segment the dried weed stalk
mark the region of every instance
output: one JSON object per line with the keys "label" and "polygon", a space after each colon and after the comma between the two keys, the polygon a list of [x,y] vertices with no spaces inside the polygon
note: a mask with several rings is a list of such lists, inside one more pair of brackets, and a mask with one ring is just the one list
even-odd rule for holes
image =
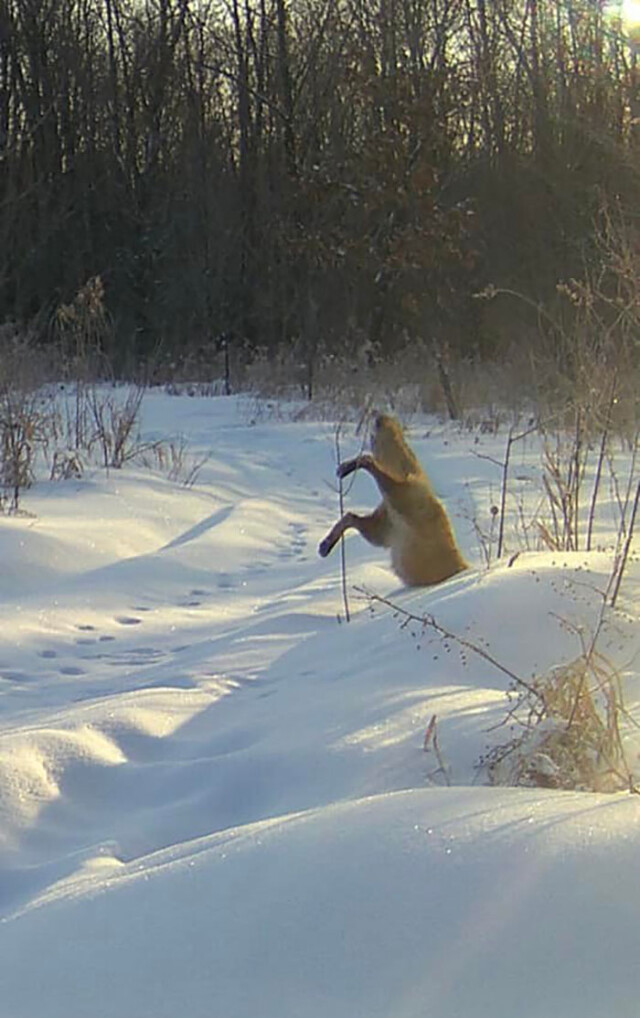
{"label": "dried weed stalk", "polygon": [[593,648],[568,663],[552,669],[532,683],[538,695],[533,701],[529,694],[519,693],[507,714],[513,733],[507,741],[489,750],[480,761],[492,784],[533,786],[608,792],[626,789],[636,791],[633,775],[626,758],[620,731],[621,716],[625,714],[619,673],[610,660]]}
{"label": "dried weed stalk", "polygon": [[[447,629],[430,614],[417,615],[381,596],[359,589],[371,606],[381,604],[391,609],[403,629],[414,626],[435,632],[446,646],[456,644],[464,654],[470,652],[484,660],[509,678],[509,710],[498,728],[508,726],[510,734],[504,742],[491,748],[478,763],[492,784],[534,786],[597,791],[637,790],[633,773],[626,757],[621,732],[621,720],[631,721],[625,709],[619,672],[597,646],[607,619],[616,574],[612,573],[606,590],[601,592],[600,612],[588,639],[579,627],[563,622],[580,639],[581,651],[572,661],[552,669],[544,675],[527,681],[478,644]],[[436,731],[435,716],[428,727],[423,749],[433,748]]]}

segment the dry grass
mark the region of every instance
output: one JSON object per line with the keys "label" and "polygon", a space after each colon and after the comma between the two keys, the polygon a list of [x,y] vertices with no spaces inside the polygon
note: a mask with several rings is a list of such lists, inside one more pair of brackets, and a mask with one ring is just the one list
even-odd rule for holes
{"label": "dry grass", "polygon": [[[478,643],[446,629],[430,614],[415,614],[385,598],[365,590],[360,590],[372,606],[382,604],[392,609],[401,629],[416,626],[415,634],[429,630],[442,640],[445,646],[458,645],[465,661],[470,654],[481,658],[509,679],[508,708],[502,721],[493,731],[508,731],[507,737],[490,748],[478,762],[478,767],[493,785],[541,787],[606,792],[624,790],[637,791],[634,775],[626,755],[621,731],[634,723],[625,708],[620,675],[615,665],[597,648],[611,613],[610,588],[615,579],[613,572],[607,589],[601,592],[600,612],[592,631],[587,634],[580,627],[563,623],[580,640],[581,652],[569,662],[550,669],[546,674],[526,680],[505,665]],[[424,749],[428,748],[431,734],[428,729]]]}
{"label": "dry grass", "polygon": [[169,480],[181,484],[185,487],[192,487],[195,483],[202,468],[208,461],[210,457],[209,453],[198,456],[191,453],[184,438],[171,441],[161,441],[154,443],[142,451],[136,456],[136,460],[146,467],[159,470],[167,476]]}
{"label": "dry grass", "polygon": [[538,695],[533,700],[528,693],[520,691],[507,718],[513,732],[506,742],[491,749],[480,762],[493,785],[533,786],[606,792],[624,789],[635,790],[633,777],[626,759],[620,731],[621,718],[625,715],[619,674],[610,661],[594,649],[555,669],[531,683]]}

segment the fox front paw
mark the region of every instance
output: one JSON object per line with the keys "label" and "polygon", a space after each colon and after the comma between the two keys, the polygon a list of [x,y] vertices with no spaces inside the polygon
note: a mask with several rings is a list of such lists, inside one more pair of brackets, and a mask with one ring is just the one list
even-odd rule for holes
{"label": "fox front paw", "polygon": [[360,465],[360,457],[346,461],[338,465],[336,472],[338,478],[342,479],[358,469]]}

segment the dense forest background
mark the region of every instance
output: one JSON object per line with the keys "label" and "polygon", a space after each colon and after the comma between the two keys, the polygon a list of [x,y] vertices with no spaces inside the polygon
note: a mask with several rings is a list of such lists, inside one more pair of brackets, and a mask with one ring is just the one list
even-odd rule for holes
{"label": "dense forest background", "polygon": [[49,344],[71,335],[78,308],[96,301],[105,355],[121,374],[143,358],[179,360],[220,346],[220,336],[232,337],[242,354],[296,348],[310,365],[321,352],[389,358],[409,343],[469,359],[507,357],[515,346],[556,348],[577,315],[584,322],[597,302],[600,327],[628,332],[638,306],[636,225],[640,206],[640,76],[636,48],[610,10],[594,0],[42,0],[0,0],[0,321],[18,323]]}

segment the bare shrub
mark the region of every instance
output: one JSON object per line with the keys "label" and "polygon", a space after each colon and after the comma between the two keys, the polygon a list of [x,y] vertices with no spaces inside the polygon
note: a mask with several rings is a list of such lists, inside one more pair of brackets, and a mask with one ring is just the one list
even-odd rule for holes
{"label": "bare shrub", "polygon": [[559,431],[551,433],[542,425],[541,430],[543,443],[542,456],[542,479],[546,497],[548,523],[539,518],[538,527],[543,542],[549,549],[575,551],[580,547],[580,503],[586,463],[587,449],[580,411],[576,410],[575,429],[569,432]]}
{"label": "bare shrub", "polygon": [[[65,420],[63,427],[68,445],[74,449],[89,451],[99,436],[96,432],[95,406],[96,402],[94,388],[96,380],[113,377],[109,356],[113,343],[113,327],[105,305],[105,289],[100,275],[90,278],[79,290],[71,303],[59,305],[54,317],[60,378],[72,384],[72,401],[66,400],[64,408]],[[98,427],[98,432],[105,433],[105,428]]]}
{"label": "bare shrub", "polygon": [[39,434],[40,421],[31,401],[18,391],[7,388],[0,395],[0,483],[3,489],[8,511],[14,512],[18,511],[21,491],[31,486],[34,479],[34,460]]}
{"label": "bare shrub", "polygon": [[520,690],[508,716],[516,732],[506,742],[491,749],[480,761],[492,784],[536,786],[606,792],[634,788],[634,779],[626,759],[620,731],[621,717],[625,714],[619,673],[607,658],[593,648],[531,682],[537,695],[533,699],[529,692]]}
{"label": "bare shrub", "polygon": [[107,394],[96,386],[92,387],[88,394],[88,404],[93,420],[95,441],[100,449],[104,467],[120,469],[126,461],[136,457],[148,443],[144,444],[140,442],[138,429],[139,413],[145,390],[142,385],[130,387],[124,400],[120,400],[117,393]]}
{"label": "bare shrub", "polygon": [[182,437],[172,441],[159,441],[147,447],[135,457],[145,466],[165,473],[169,480],[181,484],[185,487],[191,487],[196,483],[199,473],[210,458],[210,454],[206,453],[198,456],[193,455],[189,450],[186,440]]}
{"label": "bare shrub", "polygon": [[63,377],[85,382],[110,375],[109,353],[113,338],[113,329],[104,302],[105,293],[102,278],[98,275],[89,279],[78,291],[72,302],[58,306],[54,318],[54,322]]}
{"label": "bare shrub", "polygon": [[38,449],[46,444],[50,417],[49,401],[42,389],[41,363],[32,338],[5,326],[0,333],[0,486],[2,490],[2,507],[4,511],[18,512],[22,491],[31,486],[35,478],[35,463]]}
{"label": "bare shrub", "polygon": [[66,449],[64,450],[56,450],[53,455],[50,473],[50,480],[63,480],[78,479],[82,477],[84,472],[84,465],[79,451]]}
{"label": "bare shrub", "polygon": [[[535,417],[529,426],[510,426],[507,435],[504,456],[500,458],[475,450],[476,456],[495,465],[500,473],[500,495],[489,499],[486,512],[480,514],[474,506],[466,514],[474,528],[485,563],[489,566],[493,559],[522,550],[589,551],[593,549],[602,502],[609,505],[606,483],[608,473],[609,487],[618,515],[615,555],[621,557],[626,545],[628,553],[628,533],[638,486],[637,459],[640,446],[640,432],[622,442],[613,434],[612,411],[616,402],[616,389],[612,387],[608,396],[596,407],[593,403],[560,407],[550,418]],[[516,445],[526,441],[535,445],[539,459],[539,468],[523,467],[516,473],[512,461]],[[623,452],[624,470],[616,461],[616,449]]]}
{"label": "bare shrub", "polygon": [[52,414],[47,437],[47,446],[54,449],[49,455],[51,479],[64,479],[81,476],[85,463],[93,463],[98,456],[102,467],[118,469],[151,447],[155,443],[142,441],[139,430],[139,415],[146,389],[140,383],[127,388],[102,386],[97,384],[81,382],[71,390],[64,389],[56,394],[55,409]]}

